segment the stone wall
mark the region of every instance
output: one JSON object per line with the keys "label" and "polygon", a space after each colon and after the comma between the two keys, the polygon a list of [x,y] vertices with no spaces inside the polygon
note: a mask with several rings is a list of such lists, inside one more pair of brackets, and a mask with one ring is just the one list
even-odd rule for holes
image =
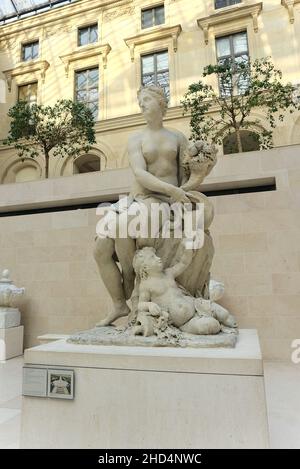
{"label": "stone wall", "polygon": [[[252,185],[260,186],[275,178],[277,189],[273,191],[213,196],[216,214],[212,229],[216,251],[212,272],[213,277],[225,281],[226,293],[221,303],[235,313],[241,328],[257,328],[260,337],[264,358],[286,359],[290,356],[292,340],[300,336],[300,146],[289,146],[266,151],[220,157],[217,165],[202,187],[206,191],[235,188]],[[110,300],[102,285],[92,254],[97,218],[95,208],[49,213],[38,213],[0,218],[0,268],[9,268],[16,283],[27,288],[26,298],[22,306],[22,318],[25,329],[25,347],[37,344],[37,336],[46,333],[67,333],[91,327],[105,315],[110,305]],[[131,179],[129,170],[114,170],[104,172],[35,182],[0,186],[0,211],[17,210],[83,202],[114,199],[118,193],[127,193]]]}

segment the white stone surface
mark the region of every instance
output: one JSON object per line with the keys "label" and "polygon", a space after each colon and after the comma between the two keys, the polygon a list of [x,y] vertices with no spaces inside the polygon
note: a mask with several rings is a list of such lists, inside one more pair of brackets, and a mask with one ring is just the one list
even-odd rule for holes
{"label": "white stone surface", "polygon": [[21,316],[19,309],[7,307],[7,308],[0,307],[0,329],[4,329],[8,328],[20,326]]}
{"label": "white stone surface", "polygon": [[0,329],[0,361],[5,360],[22,355],[23,353],[23,344],[24,326],[19,326],[17,327],[12,327],[5,329]]}
{"label": "white stone surface", "polygon": [[0,449],[8,449],[19,448],[20,444],[21,405],[22,373],[23,357],[17,357],[5,362],[0,362]]}
{"label": "white stone surface", "polygon": [[256,331],[242,330],[236,349],[187,349],[124,347],[111,347],[75,345],[60,341],[39,346],[25,352],[25,365],[70,368],[75,369],[75,399],[71,401],[28,397],[23,397],[21,444],[23,448],[220,448],[264,448],[268,446],[268,436],[263,373],[259,346]]}

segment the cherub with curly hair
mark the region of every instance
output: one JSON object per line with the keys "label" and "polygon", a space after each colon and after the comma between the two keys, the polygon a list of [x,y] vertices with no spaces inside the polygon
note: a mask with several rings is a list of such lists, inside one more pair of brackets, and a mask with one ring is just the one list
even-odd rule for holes
{"label": "cherub with curly hair", "polygon": [[[154,248],[150,247],[146,247],[138,251],[135,255],[133,265],[139,284],[139,297],[137,322],[144,326],[144,331],[138,330],[146,335],[153,335],[153,331],[157,319],[165,321],[168,319],[168,323],[184,332],[199,335],[216,334],[220,332],[221,328],[220,322],[214,317],[210,311],[201,307],[201,300],[188,295],[176,282],[176,278],[187,268],[191,261],[193,256],[193,250],[186,248],[188,240],[184,239],[182,242],[183,246],[183,254],[180,260],[173,266],[164,270],[162,260],[157,256]],[[153,318],[151,328],[151,320],[145,321],[146,317]]]}

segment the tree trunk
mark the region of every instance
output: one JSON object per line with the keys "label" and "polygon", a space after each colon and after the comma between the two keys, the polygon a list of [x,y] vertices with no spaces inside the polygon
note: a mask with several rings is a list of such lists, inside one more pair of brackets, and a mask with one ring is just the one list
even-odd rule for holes
{"label": "tree trunk", "polygon": [[236,138],[238,150],[239,153],[242,153],[243,152],[243,148],[242,143],[240,129],[238,128],[236,128]]}
{"label": "tree trunk", "polygon": [[46,149],[45,151],[45,178],[48,179],[49,175],[49,153]]}

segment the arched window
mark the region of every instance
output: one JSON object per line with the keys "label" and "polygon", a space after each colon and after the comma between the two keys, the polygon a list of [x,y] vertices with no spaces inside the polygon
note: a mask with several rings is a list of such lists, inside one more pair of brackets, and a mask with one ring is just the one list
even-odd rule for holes
{"label": "arched window", "polygon": [[[258,135],[254,132],[246,130],[241,130],[240,132],[243,150],[243,152],[253,151],[260,150],[260,147],[258,139]],[[223,143],[223,150],[224,154],[238,153],[238,147],[235,133],[230,133],[224,138]]]}
{"label": "arched window", "polygon": [[73,166],[73,174],[79,174],[93,172],[100,171],[101,167],[100,163],[100,159],[97,155],[85,154],[87,155],[82,155],[80,156],[74,161]]}

